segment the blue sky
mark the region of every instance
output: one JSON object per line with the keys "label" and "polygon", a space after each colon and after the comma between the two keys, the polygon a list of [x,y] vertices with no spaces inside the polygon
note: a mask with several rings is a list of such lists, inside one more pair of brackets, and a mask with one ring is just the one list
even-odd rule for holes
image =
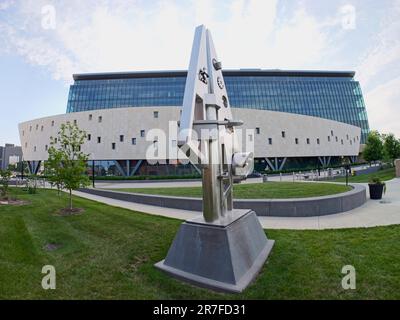
{"label": "blue sky", "polygon": [[26,0],[0,0],[0,145],[7,142],[19,144],[17,123],[39,117],[64,113],[66,109],[67,96],[73,73],[88,72],[170,69],[186,69],[188,64],[194,28],[198,24],[206,24],[212,31],[217,50],[225,68],[354,70],[363,90],[371,128],[400,135],[400,0],[311,0],[295,1],[291,0],[177,1],[79,0],[58,1]]}

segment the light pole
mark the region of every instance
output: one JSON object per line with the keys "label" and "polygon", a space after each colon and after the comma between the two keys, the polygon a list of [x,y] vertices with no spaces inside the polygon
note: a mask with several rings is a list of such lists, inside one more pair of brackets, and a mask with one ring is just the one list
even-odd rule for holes
{"label": "light pole", "polygon": [[344,159],[345,159],[343,155],[342,158],[342,164],[344,161],[344,165],[346,176],[346,186],[348,186],[348,177],[350,169],[351,168],[349,163],[348,162],[348,157],[345,161]]}
{"label": "light pole", "polygon": [[21,169],[21,179],[23,183],[24,175],[24,161],[22,158]]}
{"label": "light pole", "polygon": [[92,187],[95,188],[95,162],[96,161],[92,160]]}

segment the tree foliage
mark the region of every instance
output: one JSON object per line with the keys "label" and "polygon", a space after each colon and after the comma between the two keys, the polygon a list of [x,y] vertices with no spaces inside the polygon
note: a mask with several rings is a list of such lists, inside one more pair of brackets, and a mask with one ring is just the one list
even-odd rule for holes
{"label": "tree foliage", "polygon": [[46,167],[50,182],[56,185],[59,190],[63,188],[69,190],[69,209],[72,210],[72,190],[89,185],[89,180],[86,174],[86,164],[88,160],[88,155],[82,152],[81,148],[86,138],[86,132],[79,129],[77,125],[67,122],[66,124],[62,124],[56,138],[52,137],[48,153],[49,155]]}
{"label": "tree foliage", "polygon": [[384,150],[384,157],[393,163],[394,163],[394,160],[400,157],[400,140],[395,138],[394,134],[390,133],[390,134],[384,136],[383,148]]}
{"label": "tree foliage", "polygon": [[53,186],[57,186],[56,187],[60,196],[60,192],[64,187],[64,180],[62,172],[62,165],[63,153],[58,151],[55,146],[54,140],[52,140],[53,145],[48,149],[49,156],[45,168],[45,174],[48,178],[49,183]]}
{"label": "tree foliage", "polygon": [[367,139],[365,148],[363,152],[363,156],[366,161],[370,162],[374,162],[382,159],[383,157],[383,145],[382,138],[378,131],[371,131],[368,136]]}

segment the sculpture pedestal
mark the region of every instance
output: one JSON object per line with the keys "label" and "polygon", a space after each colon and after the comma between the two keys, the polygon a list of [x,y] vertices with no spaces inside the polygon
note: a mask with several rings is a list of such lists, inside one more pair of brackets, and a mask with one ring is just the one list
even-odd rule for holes
{"label": "sculpture pedestal", "polygon": [[396,177],[399,178],[400,178],[400,159],[396,159],[395,162]]}
{"label": "sculpture pedestal", "polygon": [[156,267],[177,278],[197,285],[220,291],[233,292],[242,292],[256,276],[262,267],[274,244],[274,240],[268,240],[254,211],[244,210],[234,210],[227,219],[214,223],[206,223],[202,217],[187,221],[182,224],[171,246],[165,259],[155,264]]}

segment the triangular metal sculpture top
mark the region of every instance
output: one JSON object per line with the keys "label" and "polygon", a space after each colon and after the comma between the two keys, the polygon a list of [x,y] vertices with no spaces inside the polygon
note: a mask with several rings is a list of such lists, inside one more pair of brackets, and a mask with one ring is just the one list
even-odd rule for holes
{"label": "triangular metal sculpture top", "polygon": [[229,214],[233,209],[233,179],[244,179],[253,169],[253,153],[237,152],[237,140],[234,126],[242,125],[242,121],[233,121],[231,110],[222,72],[221,62],[218,60],[210,32],[203,24],[196,28],[186,82],[178,139],[178,145],[192,163],[201,164],[203,180],[203,214],[205,222],[211,222],[222,223],[229,218]]}
{"label": "triangular metal sculpture top", "polygon": [[214,94],[216,104],[222,108],[218,108],[217,120],[232,120],[232,115],[228,97],[223,77],[221,63],[218,59],[210,32],[203,24],[196,28],[186,82],[183,103],[182,113],[180,122],[179,145],[189,143],[192,138],[191,134],[193,129],[193,124],[195,120],[207,120],[205,106],[207,99],[207,95]]}

